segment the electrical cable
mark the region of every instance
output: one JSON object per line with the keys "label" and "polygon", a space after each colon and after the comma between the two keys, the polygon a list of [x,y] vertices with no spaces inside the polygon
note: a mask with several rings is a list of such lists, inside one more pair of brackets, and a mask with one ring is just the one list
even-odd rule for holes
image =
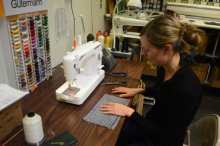
{"label": "electrical cable", "polygon": [[126,72],[113,72],[111,73],[105,72],[106,75],[117,77],[127,77],[128,75],[128,73]]}

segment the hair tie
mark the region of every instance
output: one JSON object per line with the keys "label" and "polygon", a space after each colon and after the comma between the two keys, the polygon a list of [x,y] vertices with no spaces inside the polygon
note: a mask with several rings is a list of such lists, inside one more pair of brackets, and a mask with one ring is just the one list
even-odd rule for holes
{"label": "hair tie", "polygon": [[198,50],[198,48],[202,47],[203,46],[202,42],[201,44],[197,46],[189,45],[191,44],[186,44],[188,48]]}

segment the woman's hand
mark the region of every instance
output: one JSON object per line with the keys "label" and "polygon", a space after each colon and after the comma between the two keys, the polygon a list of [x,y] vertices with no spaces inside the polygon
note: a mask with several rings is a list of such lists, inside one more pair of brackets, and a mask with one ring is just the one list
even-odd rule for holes
{"label": "woman's hand", "polygon": [[122,116],[126,116],[130,117],[131,115],[134,111],[133,109],[122,104],[114,103],[106,103],[102,105],[101,104],[100,109],[103,113],[104,114],[112,114]]}
{"label": "woman's hand", "polygon": [[121,97],[130,97],[134,96],[139,93],[141,93],[145,91],[143,88],[129,88],[123,87],[120,87],[112,89],[112,93],[117,94],[118,93],[122,93],[118,96]]}

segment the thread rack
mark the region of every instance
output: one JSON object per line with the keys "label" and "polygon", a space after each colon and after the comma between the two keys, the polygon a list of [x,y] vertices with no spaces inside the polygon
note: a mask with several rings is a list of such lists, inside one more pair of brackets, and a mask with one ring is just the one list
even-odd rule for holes
{"label": "thread rack", "polygon": [[41,11],[37,12],[7,17],[7,21],[10,40],[10,44],[13,58],[17,84],[18,89],[24,91],[34,90],[39,83],[43,81],[52,77],[52,71],[50,51],[49,29],[48,24],[48,18],[47,11]]}

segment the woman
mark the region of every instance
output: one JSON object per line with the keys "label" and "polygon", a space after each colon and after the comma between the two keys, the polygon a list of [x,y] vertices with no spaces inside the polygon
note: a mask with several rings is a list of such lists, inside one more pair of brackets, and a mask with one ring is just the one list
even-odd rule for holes
{"label": "woman", "polygon": [[199,80],[192,70],[180,57],[180,52],[190,52],[189,48],[196,48],[204,43],[203,40],[206,40],[206,36],[204,32],[194,26],[190,26],[187,24],[181,24],[178,20],[171,16],[167,15],[160,15],[145,26],[140,34],[141,42],[143,50],[143,55],[147,56],[153,66],[158,66],[157,73],[157,80],[154,88],[148,88],[144,89],[119,87],[112,90],[112,93],[121,93],[118,97],[132,97],[137,94],[141,93],[150,96],[154,96],[156,101],[155,105],[152,108],[146,115],[146,118],[140,115],[130,107],[115,103],[107,103],[100,106],[100,110],[105,114],[112,114],[129,117],[132,122],[124,123],[116,145],[135,145],[164,146],[181,146],[183,143],[187,128],[196,113],[196,112],[200,105],[202,98],[202,88]]}

